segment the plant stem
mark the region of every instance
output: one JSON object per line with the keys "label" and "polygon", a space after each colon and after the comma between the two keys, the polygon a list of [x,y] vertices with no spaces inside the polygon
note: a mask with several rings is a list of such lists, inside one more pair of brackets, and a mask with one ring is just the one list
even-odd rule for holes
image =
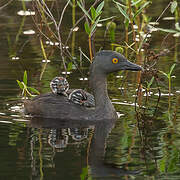
{"label": "plant stem", "polygon": [[[72,6],[72,25],[74,28],[76,21],[75,16],[76,10],[75,12],[76,8],[76,4],[75,6],[76,1],[74,0],[71,2],[73,3]],[[72,37],[71,50],[72,48],[71,53],[74,58],[75,41],[75,33],[77,32],[73,31],[72,33]]]}
{"label": "plant stem", "polygon": [[92,62],[92,58],[93,60],[92,53],[92,47],[91,40],[91,36],[88,37],[89,45],[89,49],[91,64]]}
{"label": "plant stem", "polygon": [[169,97],[171,93],[171,77],[169,77]]}
{"label": "plant stem", "polygon": [[40,42],[41,48],[43,55],[44,59],[47,60],[47,56],[45,51],[43,43],[41,38],[40,37]]}
{"label": "plant stem", "polygon": [[136,55],[137,57],[137,48],[138,50],[137,42],[135,41],[136,37],[136,34],[133,26],[133,22],[132,11],[131,4],[131,0],[128,0],[128,4],[129,12],[130,22],[132,30],[133,36],[133,40],[135,43]]}
{"label": "plant stem", "polygon": [[[45,60],[47,60],[47,56],[45,51],[43,43],[41,37],[40,39],[40,43],[43,56]],[[41,80],[47,65],[47,62],[46,62],[43,67],[40,75],[40,80]]]}
{"label": "plant stem", "polygon": [[171,96],[170,98],[171,94],[171,77],[168,78],[169,82],[169,99],[168,97],[169,108],[168,108],[170,111],[170,106],[171,106],[170,102]]}

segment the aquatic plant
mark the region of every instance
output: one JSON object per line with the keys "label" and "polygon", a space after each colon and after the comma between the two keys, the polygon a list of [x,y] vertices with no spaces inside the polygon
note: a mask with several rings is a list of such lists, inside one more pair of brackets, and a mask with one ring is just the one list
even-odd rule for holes
{"label": "aquatic plant", "polygon": [[[152,2],[150,1],[141,1],[143,0],[134,1],[126,0],[124,4],[121,3],[114,0],[113,1],[115,4],[120,13],[124,16],[125,32],[126,51],[126,54],[124,55],[128,56],[128,50],[130,45],[133,50],[134,53],[135,51],[137,60],[140,59],[139,56],[141,51],[142,43],[143,43],[145,38],[147,38],[146,36],[142,36],[144,27],[145,27],[150,19],[143,13],[145,8]],[[129,42],[130,39],[129,35],[133,35],[132,36],[133,43]],[[129,32],[129,28],[131,29]],[[138,39],[137,37],[138,34]]]}
{"label": "aquatic plant", "polygon": [[161,73],[166,77],[167,77],[168,81],[169,93],[169,97],[171,94],[171,89],[172,83],[171,83],[173,75],[172,77],[172,73],[176,65],[177,64],[173,64],[171,67],[169,72],[167,73],[164,72],[159,70],[160,74]]}
{"label": "aquatic plant", "polygon": [[101,19],[102,10],[104,6],[104,1],[103,1],[98,5],[96,9],[95,10],[94,6],[91,6],[90,10],[90,14],[84,7],[84,5],[82,1],[83,0],[81,0],[77,2],[78,5],[82,10],[87,18],[86,17],[86,21],[84,25],[86,33],[88,34],[89,50],[91,62],[93,58],[92,50],[93,52],[92,47],[92,38],[96,30],[98,23],[101,22],[106,21],[113,18],[114,17],[110,17],[105,19]]}
{"label": "aquatic plant", "polygon": [[24,96],[26,98],[28,94],[30,97],[36,96],[30,93],[33,93],[40,94],[39,91],[34,88],[27,85],[27,71],[24,71],[23,81],[16,80],[20,88],[21,90],[22,88],[22,96]]}

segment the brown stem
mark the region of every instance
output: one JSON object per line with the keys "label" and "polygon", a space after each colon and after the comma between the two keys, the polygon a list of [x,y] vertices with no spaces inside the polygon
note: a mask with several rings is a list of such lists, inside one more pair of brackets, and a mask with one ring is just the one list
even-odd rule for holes
{"label": "brown stem", "polygon": [[92,54],[92,46],[91,41],[91,37],[90,35],[88,39],[89,43],[89,49],[91,64],[92,62],[93,57]]}

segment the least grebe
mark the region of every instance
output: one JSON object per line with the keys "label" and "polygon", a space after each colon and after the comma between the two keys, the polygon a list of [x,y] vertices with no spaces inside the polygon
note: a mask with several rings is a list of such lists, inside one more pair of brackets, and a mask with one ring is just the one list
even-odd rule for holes
{"label": "least grebe", "polygon": [[63,95],[67,96],[67,92],[69,89],[69,84],[67,80],[65,79],[67,78],[61,77],[56,77],[52,79],[50,83],[50,87],[52,92],[55,94],[59,95]]}
{"label": "least grebe", "polygon": [[126,70],[139,71],[143,69],[141,67],[127,60],[124,56],[119,53],[112,51],[108,50],[104,50],[97,53],[90,67],[90,86],[92,90],[93,94],[95,98],[95,108],[88,108],[84,106],[80,106],[68,100],[67,96],[58,96],[52,93],[48,93],[43,95],[40,95],[31,100],[24,101],[25,111],[26,113],[30,114],[35,117],[52,118],[66,119],[73,120],[101,120],[105,119],[108,120],[116,119],[117,115],[115,110],[109,98],[107,90],[107,82],[106,77],[109,73],[116,72],[122,70]]}
{"label": "least grebe", "polygon": [[55,77],[50,83],[50,87],[52,92],[57,95],[62,95],[67,96],[70,101],[76,104],[77,104],[88,107],[94,107],[95,105],[95,101],[93,95],[81,89],[69,89],[69,84],[66,78],[61,76],[59,77]]}
{"label": "least grebe", "polygon": [[75,89],[71,91],[68,95],[68,99],[73,102],[73,103],[78,104],[82,106],[89,107],[95,107],[95,100],[93,95],[81,89]]}

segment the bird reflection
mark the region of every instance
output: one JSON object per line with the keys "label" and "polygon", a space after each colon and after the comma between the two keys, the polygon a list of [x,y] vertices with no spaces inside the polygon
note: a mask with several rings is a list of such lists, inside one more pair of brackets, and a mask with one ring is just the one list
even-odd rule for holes
{"label": "bird reflection", "polygon": [[[62,152],[68,145],[69,144],[74,144],[80,143],[84,140],[87,139],[88,135],[88,129],[90,128],[63,128],[61,129],[51,129],[48,138],[48,144],[52,147],[56,149],[61,151]],[[73,141],[74,142],[69,142],[70,137]]]}
{"label": "bird reflection", "polygon": [[[72,144],[81,144],[85,142],[89,141],[87,149],[87,166],[90,170],[88,171],[88,175],[92,177],[100,178],[104,179],[105,178],[111,179],[130,174],[135,174],[138,172],[132,172],[122,169],[116,167],[112,165],[108,165],[104,163],[104,157],[106,144],[106,140],[108,136],[115,124],[115,120],[109,121],[104,120],[104,121],[89,122],[79,121],[75,121],[77,122],[67,120],[43,119],[39,119],[31,119],[31,126],[34,127],[50,128],[48,138],[48,142],[50,146],[54,149],[59,152],[65,151],[65,148]],[[92,136],[88,137],[91,131],[93,132]]]}

